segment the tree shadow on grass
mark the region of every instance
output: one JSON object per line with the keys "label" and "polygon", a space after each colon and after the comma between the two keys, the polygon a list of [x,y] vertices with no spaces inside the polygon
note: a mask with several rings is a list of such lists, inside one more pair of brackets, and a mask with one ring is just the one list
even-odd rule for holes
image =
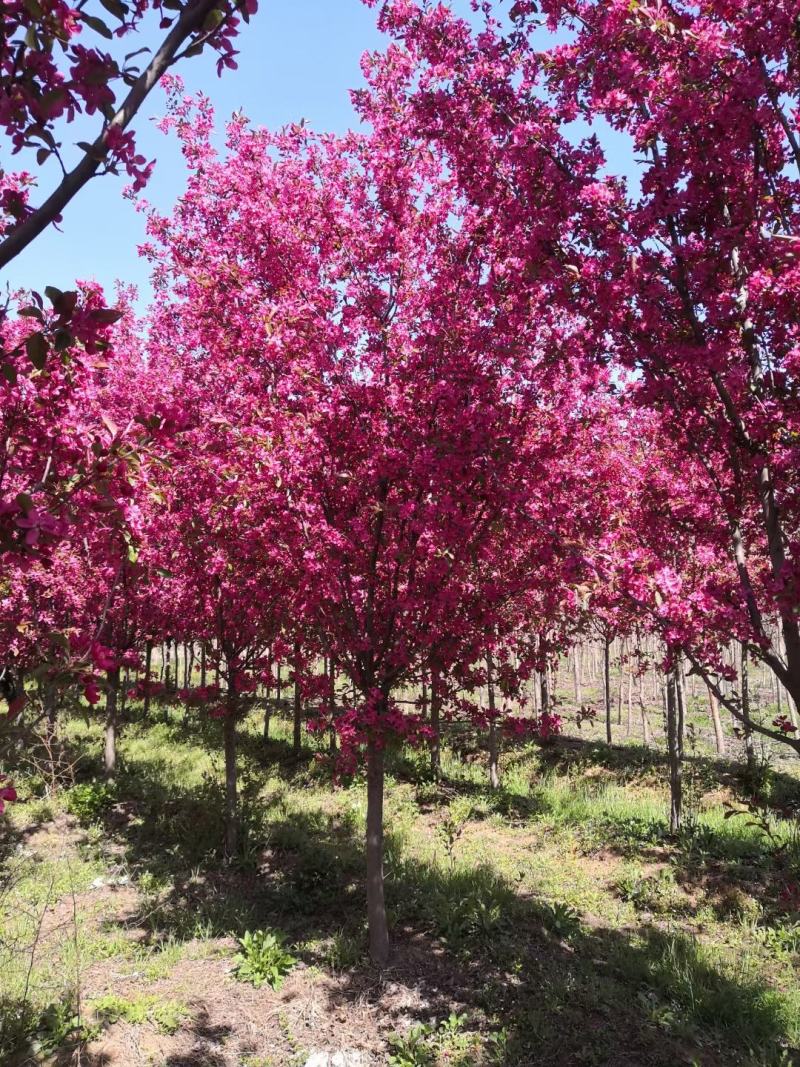
{"label": "tree shadow on grass", "polygon": [[[524,895],[489,866],[445,868],[404,856],[401,843],[387,835],[387,895],[394,931],[394,947],[389,969],[380,976],[365,962],[340,969],[327,987],[332,1009],[368,1001],[399,1030],[405,1029],[411,1016],[423,1022],[465,1012],[471,1028],[494,1034],[506,1065],[607,1064],[638,1067],[696,1061],[705,1065],[746,1063],[749,1049],[773,1050],[776,1058],[797,1025],[787,1000],[758,982],[735,978],[714,954],[689,936],[644,925],[635,931],[589,926],[569,908]],[[223,868],[201,843],[220,830],[213,809],[190,792],[173,785],[165,797],[153,791],[147,818],[115,831],[132,865],[170,875],[155,907],[151,903],[127,922],[146,927],[152,940],[243,934],[248,929],[279,928],[295,943],[306,962],[326,965],[325,945],[344,934],[364,944],[364,874],[361,832],[355,818],[289,810],[269,811],[259,846],[240,867]],[[206,866],[190,869],[201,854]]]}

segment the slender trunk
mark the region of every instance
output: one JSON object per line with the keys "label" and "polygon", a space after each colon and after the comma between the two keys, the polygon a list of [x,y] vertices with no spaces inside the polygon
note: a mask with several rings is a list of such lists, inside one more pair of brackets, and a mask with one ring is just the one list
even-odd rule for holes
{"label": "slender trunk", "polygon": [[550,692],[548,672],[548,668],[546,665],[541,674],[541,684],[540,688],[541,694],[541,712],[544,713],[548,712],[550,707]]}
{"label": "slender trunk", "polygon": [[428,717],[428,709],[429,705],[428,700],[428,693],[425,675],[423,674],[421,682],[421,717],[423,721],[427,721]]}
{"label": "slender trunk", "polygon": [[116,770],[117,762],[117,707],[120,673],[119,667],[107,672],[106,716],[105,725],[104,758],[104,769],[107,776],[113,776]]}
{"label": "slender trunk", "polygon": [[366,837],[367,903],[370,957],[377,966],[382,967],[387,963],[389,952],[389,937],[384,892],[383,861],[383,810],[384,788],[384,752],[371,741],[367,753],[367,804]]}
{"label": "slender trunk", "polygon": [[679,706],[677,670],[673,670],[668,674],[666,690],[666,719],[670,784],[670,833],[677,833],[681,826],[682,808],[682,759],[681,716]]}
{"label": "slender trunk", "polygon": [[300,660],[300,647],[299,642],[295,642],[294,649],[294,708],[293,731],[293,752],[296,756],[300,754],[302,745],[302,712],[300,688],[299,682]]}
{"label": "slender trunk", "polygon": [[486,657],[489,722],[488,755],[489,759],[489,781],[491,789],[498,789],[500,784],[499,765],[499,749],[497,733],[496,717],[495,694],[493,674],[493,660],[491,654]]}
{"label": "slender trunk", "polygon": [[430,747],[431,763],[431,772],[435,781],[439,780],[441,773],[440,711],[441,705],[440,681],[438,671],[432,668],[431,675],[431,718],[430,722],[432,734]]}
{"label": "slender trunk", "polygon": [[282,683],[281,664],[279,660],[276,667],[276,707],[279,717],[281,712],[282,688]]}
{"label": "slender trunk", "polygon": [[206,684],[206,645],[204,640],[201,644],[200,653],[200,680],[201,688],[205,688]]}
{"label": "slender trunk", "polygon": [[641,714],[643,731],[643,742],[645,746],[649,746],[652,741],[650,726],[646,710],[644,688],[644,674],[639,674],[638,699]]}
{"label": "slender trunk", "polygon": [[612,743],[611,701],[610,676],[610,640],[606,637],[604,643],[604,688],[605,706],[606,738],[608,745]]}
{"label": "slender trunk", "polygon": [[268,663],[267,680],[264,684],[264,702],[263,739],[265,742],[269,740],[271,707],[270,703],[271,699],[272,664],[270,659]]}
{"label": "slender trunk", "polygon": [[337,749],[336,714],[336,662],[332,655],[329,662],[329,693],[330,715],[329,746],[329,752],[332,756],[336,753]]}
{"label": "slender trunk", "polygon": [[623,662],[624,650],[624,644],[620,643],[619,650],[618,664],[619,668],[619,681],[617,705],[617,717],[616,721],[618,726],[622,726],[622,712],[624,681]]}
{"label": "slender trunk", "polygon": [[55,684],[46,678],[43,683],[43,702],[46,715],[47,728],[47,737],[51,744],[56,733],[57,725],[57,689]]}
{"label": "slender trunk", "polygon": [[146,721],[148,717],[150,709],[151,694],[150,693],[152,664],[153,644],[152,640],[147,640],[145,647],[144,691],[143,706],[143,716]]}
{"label": "slender trunk", "polygon": [[229,695],[223,727],[225,770],[224,854],[228,863],[234,859],[238,851],[238,808],[237,785],[237,740],[235,700]]}
{"label": "slender trunk", "polygon": [[629,664],[627,675],[627,720],[626,731],[628,736],[632,735],[633,727],[632,692],[633,688],[633,672]]}
{"label": "slender trunk", "polygon": [[[165,689],[169,691],[175,688],[172,679],[173,662],[172,643],[171,639],[167,639],[165,643]],[[175,669],[177,673],[177,664],[175,664]]]}
{"label": "slender trunk", "polygon": [[743,642],[740,646],[741,705],[744,722],[744,740],[747,768],[752,772],[755,766],[755,750],[753,736],[750,724],[749,668],[746,647]]}
{"label": "slender trunk", "polygon": [[580,647],[576,644],[573,649],[573,671],[574,693],[576,705],[580,707],[582,703],[582,692],[580,672]]}
{"label": "slender trunk", "polygon": [[719,712],[719,705],[716,697],[712,690],[708,688],[709,708],[715,739],[716,752],[720,755],[725,755],[725,739],[721,720]]}

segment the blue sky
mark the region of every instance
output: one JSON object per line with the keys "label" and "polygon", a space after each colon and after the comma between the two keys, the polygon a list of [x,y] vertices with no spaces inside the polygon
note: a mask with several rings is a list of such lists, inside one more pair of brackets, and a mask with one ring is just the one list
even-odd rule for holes
{"label": "blue sky", "polygon": [[[274,128],[303,118],[315,129],[341,133],[355,121],[347,91],[363,83],[358,62],[363,51],[382,47],[386,40],[376,30],[376,13],[357,0],[261,0],[260,10],[239,37],[238,69],[216,77],[214,53],[188,60],[176,67],[190,92],[200,88],[212,98],[220,122],[241,108],[255,123]],[[144,238],[144,217],[120,194],[128,179],[109,175],[91,181],[67,208],[60,231],[50,228],[13,262],[2,277],[3,286],[41,288],[48,284],[68,289],[76,279],[96,279],[110,290],[116,278],[138,285],[143,302],[149,297],[148,264],[138,259],[136,247]],[[180,194],[186,178],[177,144],[156,130],[151,119],[164,113],[164,93],[157,87],[143,106],[136,123],[138,143],[143,154],[158,161],[144,196],[161,210],[167,211]],[[77,123],[63,140],[68,143],[91,138],[95,127],[81,129]],[[40,191],[45,195],[58,176],[52,170],[42,176]],[[451,0],[451,7],[463,15],[469,14],[469,0]],[[161,34],[144,35],[144,44],[155,45]]]}
{"label": "blue sky", "polygon": [[[304,117],[315,128],[341,132],[354,122],[347,89],[360,85],[359,58],[364,50],[379,47],[382,39],[375,28],[375,13],[357,0],[262,0],[259,11],[239,37],[238,69],[216,77],[214,53],[188,60],[176,67],[190,91],[201,88],[212,98],[221,121],[240,108],[256,122],[273,128]],[[76,279],[94,278],[110,288],[116,278],[136,283],[147,294],[147,265],[137,259],[136,246],[144,238],[144,218],[120,194],[128,180],[108,175],[91,181],[67,208],[60,233],[51,227],[9,266],[3,279],[13,288],[53,284],[65,289]],[[158,158],[156,169],[144,196],[161,209],[167,209],[181,193],[186,176],[176,144],[153,128],[152,118],[164,113],[164,93],[157,87],[147,100],[136,124],[139,149],[149,158]],[[64,142],[80,140],[87,130],[70,131]],[[153,44],[159,37],[145,34],[145,43]],[[47,181],[41,180],[42,194],[48,190]],[[52,171],[42,178],[58,180]]]}

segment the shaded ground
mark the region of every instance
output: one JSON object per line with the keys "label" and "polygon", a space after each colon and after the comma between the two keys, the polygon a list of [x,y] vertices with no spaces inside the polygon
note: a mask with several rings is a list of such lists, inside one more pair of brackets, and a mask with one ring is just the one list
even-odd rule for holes
{"label": "shaded ground", "polygon": [[[668,839],[660,757],[643,749],[567,739],[547,752],[525,749],[505,755],[503,789],[489,794],[480,762],[464,765],[447,756],[443,785],[426,782],[423,761],[412,755],[394,759],[387,795],[387,887],[395,941],[390,967],[380,975],[365,961],[362,842],[365,793],[360,783],[334,790],[309,750],[295,761],[287,746],[288,723],[275,722],[278,737],[264,745],[255,716],[242,744],[243,848],[237,865],[225,869],[219,858],[221,800],[216,725],[177,719],[166,725],[128,727],[122,750],[122,770],[113,788],[91,785],[92,762],[79,769],[83,782],[51,802],[38,799],[33,779],[8,831],[0,897],[1,1063],[237,1067],[303,1064],[313,1050],[357,1049],[377,1065],[392,1061],[402,1067],[517,1065],[784,1065],[800,1062],[799,917],[783,910],[780,896],[794,873],[789,824],[775,824],[782,850],[743,819],[725,819],[721,803],[736,797],[737,769],[702,756],[693,762],[692,833]],[[279,990],[238,981],[233,967],[239,937],[260,928],[283,932],[297,960]],[[74,743],[98,747],[99,731],[71,723]],[[778,775],[772,785],[785,798],[798,792],[795,778]]]}

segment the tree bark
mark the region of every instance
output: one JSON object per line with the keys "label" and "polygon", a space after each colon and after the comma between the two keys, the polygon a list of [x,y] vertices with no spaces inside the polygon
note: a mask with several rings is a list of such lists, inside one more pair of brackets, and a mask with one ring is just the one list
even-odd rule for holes
{"label": "tree bark", "polygon": [[268,679],[264,686],[264,697],[265,703],[264,708],[263,731],[263,738],[264,742],[269,741],[270,727],[271,707],[270,703],[271,699],[272,662],[270,657],[267,674]]}
{"label": "tree bark", "polygon": [[377,966],[382,967],[387,964],[389,952],[388,927],[384,893],[383,850],[384,751],[370,741],[367,754],[367,805],[366,838],[367,900],[370,957]]}
{"label": "tree bark", "polygon": [[638,687],[638,700],[640,707],[643,730],[643,742],[645,746],[650,746],[652,739],[650,726],[646,711],[644,687],[644,675],[640,673]]}
{"label": "tree bark", "polygon": [[336,714],[336,663],[335,658],[331,656],[329,662],[329,694],[330,714],[331,720],[329,732],[329,754],[334,755],[337,751]]}
{"label": "tree bark", "polygon": [[117,762],[117,706],[119,686],[120,672],[118,667],[107,672],[106,716],[105,725],[104,752],[104,769],[107,776],[113,776],[116,770]]}
{"label": "tree bark", "polygon": [[441,697],[439,675],[437,669],[431,669],[431,703],[430,707],[431,715],[430,723],[432,732],[430,748],[431,764],[431,772],[434,780],[438,781],[441,775],[441,756],[440,723]]}
{"label": "tree bark", "polygon": [[488,754],[489,760],[489,778],[490,788],[495,789],[499,788],[500,783],[499,766],[499,750],[496,723],[496,715],[495,694],[493,672],[493,660],[491,654],[486,657],[489,722]]}
{"label": "tree bark", "polygon": [[149,717],[151,696],[150,691],[152,662],[153,644],[152,640],[146,641],[145,658],[145,684],[143,708],[143,716],[145,720]]}
{"label": "tree bark", "polygon": [[742,716],[744,720],[744,740],[747,770],[752,773],[755,767],[755,750],[751,722],[749,684],[749,669],[746,646],[743,642],[740,646],[740,662],[741,696]]}
{"label": "tree bark", "polygon": [[302,711],[299,681],[300,657],[300,647],[299,642],[295,642],[294,649],[294,704],[293,727],[293,753],[299,756],[302,746]]}
{"label": "tree bark", "polygon": [[719,755],[725,755],[725,740],[721,718],[719,712],[719,705],[715,695],[709,687],[708,692],[710,715],[714,732],[716,750]]}
{"label": "tree bark", "polygon": [[223,725],[225,772],[224,852],[226,861],[230,863],[238,853],[238,807],[236,710],[234,701],[229,698]]}
{"label": "tree bark", "polygon": [[680,830],[682,815],[682,717],[679,705],[677,670],[671,670],[668,676],[666,690],[666,717],[670,787],[670,832],[674,834]]}
{"label": "tree bark", "polygon": [[611,701],[610,676],[610,641],[607,636],[604,640],[604,688],[605,706],[606,738],[608,745],[612,743]]}
{"label": "tree bark", "polygon": [[546,664],[541,674],[541,682],[540,686],[541,696],[541,712],[545,713],[549,712],[550,706],[550,691],[548,669]]}
{"label": "tree bark", "polygon": [[574,692],[576,705],[580,707],[582,703],[582,692],[580,670],[580,647],[576,644],[573,648],[573,670]]}

